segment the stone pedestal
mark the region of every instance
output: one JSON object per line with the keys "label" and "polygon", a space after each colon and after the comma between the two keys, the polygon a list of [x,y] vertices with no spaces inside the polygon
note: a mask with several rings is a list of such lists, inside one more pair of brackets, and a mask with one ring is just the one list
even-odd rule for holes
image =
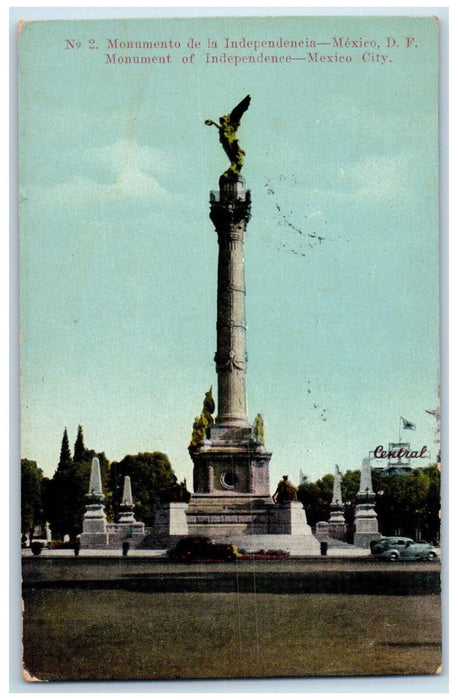
{"label": "stone pedestal", "polygon": [[328,523],[328,532],[330,537],[340,540],[344,541],[346,539],[347,527],[345,520],[343,511],[339,505],[335,506],[331,505],[331,514]]}
{"label": "stone pedestal", "polygon": [[216,424],[211,429],[209,438],[193,453],[192,457],[194,464],[194,494],[199,495],[207,494],[220,497],[249,495],[270,498],[269,475],[269,465],[271,454],[261,445],[256,440],[252,426],[240,427],[224,427]]}
{"label": "stone pedestal", "polygon": [[329,537],[329,523],[326,521],[318,521],[315,526],[315,536],[319,542],[327,541]]}
{"label": "stone pedestal", "polygon": [[294,501],[282,504],[275,504],[269,511],[269,521],[268,530],[269,534],[273,534],[277,535],[284,534],[296,536],[312,536],[311,529],[307,523],[304,507],[300,502]]}
{"label": "stone pedestal", "polygon": [[156,514],[155,520],[154,531],[161,535],[185,537],[189,534],[188,525],[186,517],[186,513],[188,505],[187,503],[173,503],[164,504]]}
{"label": "stone pedestal", "polygon": [[378,524],[377,515],[374,509],[374,503],[361,503],[356,506],[355,517],[355,522],[354,545],[368,548],[372,540],[380,539],[381,535],[378,531]]}
{"label": "stone pedestal", "polygon": [[155,514],[155,519],[153,527],[148,528],[148,534],[144,539],[142,545],[144,549],[158,549],[167,550],[176,544],[178,540],[189,535],[188,525],[186,515],[188,504],[180,502],[173,502],[168,504],[163,504]]}
{"label": "stone pedestal", "polygon": [[132,549],[144,548],[144,543],[147,537],[150,533],[151,528],[145,528],[144,523],[135,523],[131,524],[123,523],[107,523],[108,542],[107,549],[116,550],[121,550],[123,543],[127,541]]}

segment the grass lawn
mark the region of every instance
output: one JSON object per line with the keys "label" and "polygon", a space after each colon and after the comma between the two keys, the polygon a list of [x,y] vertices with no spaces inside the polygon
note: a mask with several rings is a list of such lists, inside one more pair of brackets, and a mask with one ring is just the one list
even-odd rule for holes
{"label": "grass lawn", "polygon": [[24,668],[40,680],[109,680],[247,677],[434,674],[441,663],[440,595],[403,596],[327,594],[213,593],[159,593],[111,590],[80,590],[72,588],[42,589],[32,588],[24,591]]}

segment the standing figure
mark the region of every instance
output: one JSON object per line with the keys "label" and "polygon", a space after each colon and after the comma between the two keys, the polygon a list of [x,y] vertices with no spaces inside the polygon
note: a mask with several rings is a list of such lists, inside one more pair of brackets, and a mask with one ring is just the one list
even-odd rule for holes
{"label": "standing figure", "polygon": [[280,504],[288,503],[296,500],[296,490],[289,480],[287,475],[284,475],[282,479],[278,484],[276,491],[273,496],[274,503]]}
{"label": "standing figure", "polygon": [[253,427],[254,432],[256,441],[263,446],[265,439],[264,420],[262,414],[258,413],[256,417],[254,422]]}

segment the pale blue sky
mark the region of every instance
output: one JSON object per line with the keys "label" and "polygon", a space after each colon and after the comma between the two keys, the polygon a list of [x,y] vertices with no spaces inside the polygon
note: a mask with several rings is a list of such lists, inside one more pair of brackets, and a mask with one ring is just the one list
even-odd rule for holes
{"label": "pale blue sky", "polygon": [[[359,469],[363,457],[378,445],[397,440],[400,414],[417,424],[417,431],[403,434],[417,448],[427,445],[435,455],[435,420],[424,411],[438,405],[438,325],[437,38],[434,20],[395,18],[283,18],[267,19],[149,20],[29,23],[20,37],[20,163],[22,390],[22,456],[35,459],[48,476],[56,469],[64,426],[74,442],[78,423],[83,425],[87,445],[115,461],[132,452],[159,450],[168,453],[177,474],[191,481],[192,465],[187,450],[193,419],[199,412],[206,389],[217,384],[213,360],[215,348],[217,240],[209,215],[208,194],[228,164],[214,130],[204,126],[205,118],[219,119],[249,92],[253,100],[240,128],[240,141],[247,154],[243,174],[254,199],[245,248],[247,293],[249,417],[264,412],[267,447],[272,451],[271,484],[286,472],[297,482],[300,469],[313,479],[333,471],[336,462],[344,469]],[[375,39],[391,63],[362,63],[363,49],[340,50],[354,58],[352,64],[293,62],[287,65],[206,66],[200,50],[193,66],[180,64],[191,35],[205,43],[207,37],[306,38],[329,42],[333,36]],[[139,66],[104,64],[107,37],[135,40],[178,38],[184,46],[169,65]],[[415,37],[418,48],[384,50],[387,37]],[[64,50],[68,35],[84,42],[80,50]],[[86,48],[92,37],[100,49]]]}

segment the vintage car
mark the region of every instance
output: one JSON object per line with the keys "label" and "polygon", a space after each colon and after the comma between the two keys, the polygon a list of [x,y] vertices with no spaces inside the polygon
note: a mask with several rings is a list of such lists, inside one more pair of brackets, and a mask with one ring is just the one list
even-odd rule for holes
{"label": "vintage car", "polygon": [[437,557],[437,553],[431,544],[424,542],[415,542],[411,538],[401,537],[385,537],[370,543],[371,553],[379,559],[386,559],[394,561],[400,559],[408,559],[433,560]]}
{"label": "vintage car", "polygon": [[192,561],[234,561],[237,556],[236,548],[230,544],[226,544],[216,543],[209,538],[201,536],[194,536],[181,539],[168,553],[169,557],[174,560],[187,562]]}

